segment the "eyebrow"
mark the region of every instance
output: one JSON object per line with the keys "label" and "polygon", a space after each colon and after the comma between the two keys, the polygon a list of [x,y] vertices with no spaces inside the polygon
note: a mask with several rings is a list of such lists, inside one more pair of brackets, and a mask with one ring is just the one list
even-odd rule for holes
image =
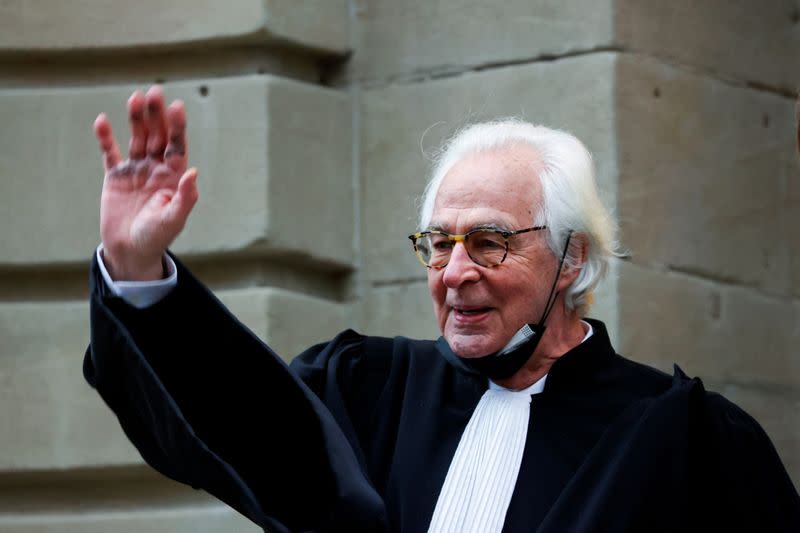
{"label": "eyebrow", "polygon": [[[471,227],[468,231],[479,229],[484,229],[502,231],[511,231],[507,226],[495,223],[480,223]],[[450,233],[445,230],[443,225],[439,224],[431,224],[425,229],[428,231],[441,231],[446,233]]]}

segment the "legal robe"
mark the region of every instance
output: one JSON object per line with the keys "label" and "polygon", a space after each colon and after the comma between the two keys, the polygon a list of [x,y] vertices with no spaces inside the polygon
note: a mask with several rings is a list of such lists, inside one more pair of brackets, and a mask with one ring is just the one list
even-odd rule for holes
{"label": "legal robe", "polygon": [[[164,299],[145,310],[136,310],[109,292],[94,262],[91,273],[91,342],[84,361],[84,375],[118,417],[124,431],[148,463],[168,477],[212,493],[268,531],[427,531],[437,498],[462,433],[487,386],[486,379],[439,355],[431,341],[369,337],[347,330],[329,342],[312,347],[294,359],[290,368],[234,317],[177,261],[179,285]],[[615,354],[603,324],[593,320],[594,336],[560,358],[552,367],[543,392],[534,396],[522,463],[503,532],[754,530],[758,531],[800,531],[800,499],[767,436],[752,418],[721,396],[704,391],[701,381],[687,378],[678,368],[672,377]]]}

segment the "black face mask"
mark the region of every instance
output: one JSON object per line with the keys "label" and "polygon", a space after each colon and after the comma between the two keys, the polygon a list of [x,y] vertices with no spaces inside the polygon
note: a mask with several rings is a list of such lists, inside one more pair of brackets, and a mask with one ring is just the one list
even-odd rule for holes
{"label": "black face mask", "polygon": [[534,352],[546,330],[545,322],[558,296],[556,288],[567,252],[572,232],[570,231],[561,257],[556,275],[543,313],[539,320],[536,324],[526,324],[515,334],[507,345],[501,350],[492,354],[471,358],[464,358],[456,355],[444,337],[440,337],[435,344],[438,351],[449,361],[456,366],[473,373],[485,376],[492,380],[504,379],[513,375],[521,369]]}

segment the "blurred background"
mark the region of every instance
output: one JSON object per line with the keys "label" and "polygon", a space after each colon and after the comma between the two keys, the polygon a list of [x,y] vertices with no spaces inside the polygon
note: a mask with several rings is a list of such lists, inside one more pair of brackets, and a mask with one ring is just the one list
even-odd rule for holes
{"label": "blurred background", "polygon": [[132,90],[163,82],[167,97],[184,99],[189,117],[190,163],[199,168],[201,197],[188,228],[173,248],[243,321],[289,360],[307,346],[350,326],[374,335],[438,336],[422,269],[405,237],[414,230],[416,210],[431,158],[442,139],[464,123],[509,114],[574,132],[592,151],[605,199],[620,219],[622,244],[631,254],[616,263],[590,314],[607,322],[619,353],[671,372],[673,361],[750,412],[770,434],[796,485],[800,480],[800,175],[795,147],[794,99],[800,76],[800,3],[796,0],[710,0],[701,2],[650,0],[137,0],[5,0],[0,3],[0,532],[200,531],[255,531],[256,527],[204,494],[172,483],[145,467],[110,413],[82,378],[81,365],[88,338],[87,267],[98,241],[98,204],[103,170],[90,125],[99,111],[108,111],[122,145],[127,145],[126,100]]}

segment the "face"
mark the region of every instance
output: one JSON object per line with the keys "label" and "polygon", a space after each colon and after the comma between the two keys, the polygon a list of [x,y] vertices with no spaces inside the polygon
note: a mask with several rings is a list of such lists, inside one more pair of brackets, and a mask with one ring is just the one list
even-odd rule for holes
{"label": "face", "polygon": [[[461,243],[456,244],[446,268],[428,270],[428,283],[439,327],[453,350],[462,357],[478,357],[501,350],[520,327],[538,320],[542,314],[559,263],[547,246],[545,231],[537,231],[510,237],[508,254],[504,262],[492,268],[481,267],[470,259]],[[537,177],[539,157],[531,146],[515,145],[488,152],[473,154],[462,159],[446,175],[437,194],[430,227],[456,234],[463,234],[476,227],[487,225],[513,230],[531,227],[542,198],[541,185]]]}

